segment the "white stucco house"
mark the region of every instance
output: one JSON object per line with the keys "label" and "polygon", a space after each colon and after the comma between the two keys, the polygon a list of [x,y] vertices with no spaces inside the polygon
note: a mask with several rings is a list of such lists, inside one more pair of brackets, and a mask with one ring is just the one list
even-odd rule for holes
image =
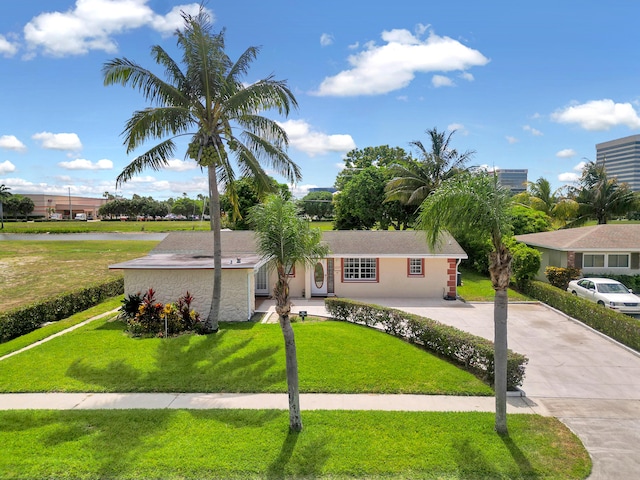
{"label": "white stucco house", "polygon": [[542,255],[541,267],[536,278],[543,281],[547,281],[544,274],[545,268],[549,266],[564,267],[573,267],[581,269],[584,276],[592,276],[607,273],[613,274],[640,275],[640,224],[605,224],[585,227],[520,235],[514,237],[519,241],[539,250]]}
{"label": "white stucco house", "polygon": [[[457,266],[468,257],[453,237],[445,235],[440,245],[433,251],[428,249],[424,232],[404,231],[323,231],[323,240],[329,246],[330,252],[326,258],[318,259],[313,266],[295,265],[290,274],[290,298],[304,298],[332,296],[366,298],[455,298],[457,294]],[[211,232],[172,232],[152,250],[148,256],[112,265],[108,268],[124,270],[125,294],[143,293],[152,287],[156,292],[156,300],[165,303],[175,301],[188,290],[195,298],[193,308],[200,313],[208,312],[211,304],[213,276],[213,236]],[[223,258],[221,316],[227,321],[247,321],[255,311],[256,297],[270,296],[275,282],[275,272],[268,272],[264,260],[256,253],[254,233],[250,231],[223,231],[221,245]]]}

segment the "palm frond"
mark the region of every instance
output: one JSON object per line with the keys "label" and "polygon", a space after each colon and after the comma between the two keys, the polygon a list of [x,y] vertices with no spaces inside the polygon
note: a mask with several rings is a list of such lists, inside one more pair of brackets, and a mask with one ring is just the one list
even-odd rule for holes
{"label": "palm frond", "polygon": [[136,111],[126,123],[125,128],[122,134],[125,138],[124,144],[126,144],[128,154],[137,148],[150,138],[162,138],[168,135],[174,136],[180,134],[185,133],[193,123],[188,110],[181,107],[160,107]]}
{"label": "palm frond", "polygon": [[168,161],[173,157],[175,149],[175,145],[172,139],[168,139],[155,146],[129,163],[118,176],[116,180],[116,187],[129,180],[149,167],[154,170],[159,170],[168,165]]}

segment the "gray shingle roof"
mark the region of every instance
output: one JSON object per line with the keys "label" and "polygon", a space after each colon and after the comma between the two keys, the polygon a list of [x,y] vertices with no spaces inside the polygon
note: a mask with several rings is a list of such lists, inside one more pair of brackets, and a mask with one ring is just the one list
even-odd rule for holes
{"label": "gray shingle roof", "polygon": [[640,224],[608,224],[592,226],[522,235],[514,237],[519,241],[528,245],[565,251],[605,250],[612,251],[640,251]]}

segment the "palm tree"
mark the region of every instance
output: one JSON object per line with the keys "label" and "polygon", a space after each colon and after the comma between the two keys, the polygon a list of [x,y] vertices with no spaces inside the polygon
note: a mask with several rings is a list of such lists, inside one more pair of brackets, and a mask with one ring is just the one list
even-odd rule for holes
{"label": "palm tree", "polygon": [[450,146],[451,139],[456,130],[451,131],[448,135],[444,132],[440,132],[435,128],[426,130],[430,140],[430,152],[426,149],[422,142],[418,140],[409,143],[418,150],[420,159],[416,160],[412,158],[399,162],[391,167],[394,178],[386,185],[386,201],[397,200],[408,205],[418,205],[445,180],[458,173],[466,170],[465,166],[475,153],[474,151],[459,152]]}
{"label": "palm tree", "polygon": [[597,163],[590,161],[585,166],[580,181],[581,187],[575,199],[578,205],[578,216],[573,225],[583,224],[587,219],[596,219],[599,224],[605,224],[613,215],[623,215],[634,209],[635,203],[635,196],[627,184],[619,184],[616,178],[609,178],[606,171],[605,162]]}
{"label": "palm tree", "polygon": [[489,268],[492,285],[495,291],[494,308],[494,383],[496,402],[495,428],[498,433],[507,434],[506,406],[507,390],[507,326],[508,304],[507,289],[509,284],[512,256],[503,241],[503,236],[510,228],[510,216],[511,195],[509,189],[501,186],[495,174],[484,172],[471,173],[465,172],[447,180],[422,203],[416,227],[427,232],[427,242],[432,248],[439,243],[441,231],[445,230],[460,229],[473,232],[480,238],[490,238],[493,249],[489,256]]}
{"label": "palm tree", "polygon": [[257,250],[269,267],[277,272],[277,281],[273,291],[285,345],[286,367],[289,403],[290,431],[302,431],[302,422],[300,413],[297,358],[294,334],[289,317],[291,310],[289,298],[289,273],[294,266],[301,263],[311,265],[319,258],[325,257],[328,252],[327,246],[321,242],[322,236],[320,229],[310,229],[310,223],[297,215],[297,207],[293,202],[284,200],[281,195],[272,195],[263,203],[252,207],[250,214],[250,221],[255,230],[257,242]]}
{"label": "palm tree", "polygon": [[4,229],[4,222],[3,205],[5,200],[9,198],[12,194],[9,192],[10,188],[5,186],[5,184],[1,184],[3,185],[0,185],[0,217],[1,227],[0,229]]}
{"label": "palm tree", "polygon": [[552,190],[550,182],[542,176],[534,182],[527,182],[528,191],[515,195],[513,201],[529,205],[534,209],[545,213],[550,219],[555,228],[560,228],[566,225],[568,220],[575,217],[578,209],[578,204],[572,199],[563,194],[563,188]]}
{"label": "palm tree", "polygon": [[286,154],[288,139],[286,133],[275,121],[260,115],[263,110],[275,109],[286,117],[292,107],[297,108],[296,99],[284,81],[275,80],[271,76],[248,85],[242,81],[260,50],[253,46],[244,51],[234,64],[225,53],[224,31],[213,34],[209,16],[202,6],[196,17],[183,13],[184,29],[176,32],[178,46],[182,51],[182,67],[159,45],[152,47],[151,52],[156,63],[165,70],[166,81],[149,70],[125,58],[116,58],[104,64],[103,71],[105,85],[121,84],[139,90],[154,106],[135,112],[127,122],[123,133],[128,154],[152,139],[162,141],[131,161],[117,177],[117,186],[127,181],[148,167],[157,170],[167,166],[176,149],[175,138],[186,135],[190,141],[187,154],[208,172],[211,221],[214,246],[214,275],[212,304],[207,319],[207,325],[212,331],[217,331],[221,289],[220,197],[218,187],[223,186],[237,205],[237,196],[233,190],[234,171],[232,157],[239,168],[241,177],[252,177],[259,189],[268,190],[272,185],[261,165],[261,160],[292,183],[301,179],[300,169]]}

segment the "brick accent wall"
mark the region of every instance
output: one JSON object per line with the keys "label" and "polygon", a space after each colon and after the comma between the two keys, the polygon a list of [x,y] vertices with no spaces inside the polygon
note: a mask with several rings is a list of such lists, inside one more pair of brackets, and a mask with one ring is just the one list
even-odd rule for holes
{"label": "brick accent wall", "polygon": [[457,296],[457,260],[449,258],[448,261],[447,278],[448,276],[447,285],[447,294],[449,297],[456,298]]}

